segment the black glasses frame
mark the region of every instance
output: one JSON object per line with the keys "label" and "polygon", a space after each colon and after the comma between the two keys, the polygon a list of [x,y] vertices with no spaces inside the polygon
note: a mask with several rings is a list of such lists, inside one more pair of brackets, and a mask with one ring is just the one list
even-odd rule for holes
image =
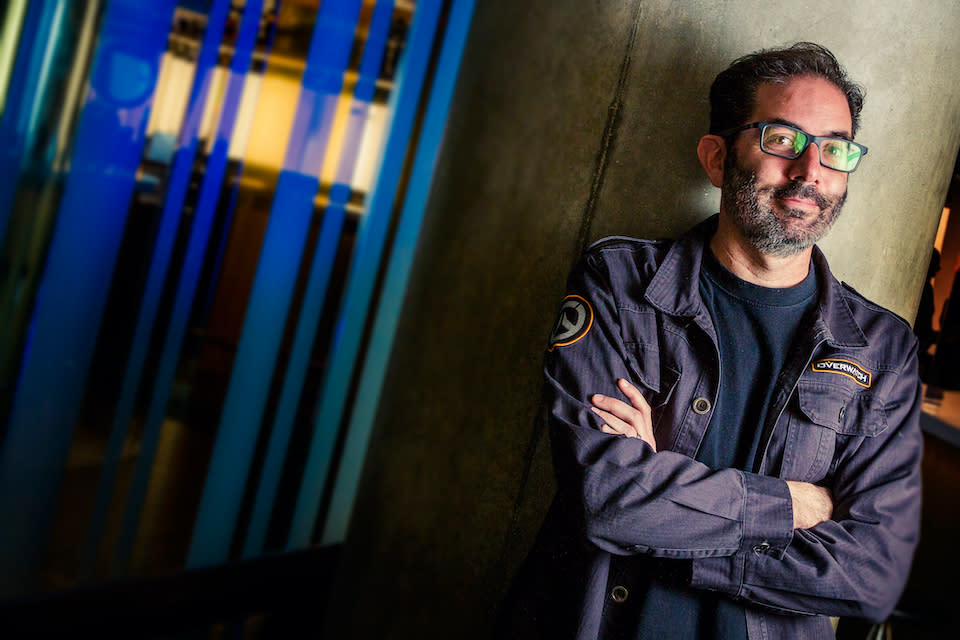
{"label": "black glasses frame", "polygon": [[[799,128],[782,123],[758,121],[722,131],[717,134],[725,138],[730,138],[742,131],[755,128],[761,130],[760,147],[763,152],[774,156],[789,159],[796,159],[805,153],[810,144],[817,143],[818,159],[821,165],[832,170],[845,173],[851,173],[857,169],[862,159],[869,152],[867,147],[848,139],[835,136],[815,136]],[[794,155],[790,155],[773,152],[765,148],[763,143],[765,130],[768,126],[784,127],[802,134],[806,137],[806,142],[801,150]],[[860,154],[854,167],[848,170],[839,169],[825,164],[821,153],[822,141],[838,140],[854,146],[860,150]]]}

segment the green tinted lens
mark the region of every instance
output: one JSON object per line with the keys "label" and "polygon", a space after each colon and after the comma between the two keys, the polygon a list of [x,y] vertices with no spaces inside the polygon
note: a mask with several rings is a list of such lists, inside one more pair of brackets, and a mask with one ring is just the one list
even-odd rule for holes
{"label": "green tinted lens", "polygon": [[820,148],[821,160],[824,165],[837,170],[849,172],[856,168],[862,154],[861,149],[856,145],[847,140],[839,139],[826,139],[821,142]]}
{"label": "green tinted lens", "polygon": [[799,156],[803,151],[806,147],[807,143],[807,137],[804,133],[800,132],[793,132],[795,135],[795,140],[793,146],[793,154]]}
{"label": "green tinted lens", "polygon": [[762,131],[762,149],[770,153],[784,157],[797,157],[805,148],[808,138],[801,132],[785,126],[775,125],[768,125]]}
{"label": "green tinted lens", "polygon": [[858,166],[863,154],[862,150],[857,146],[853,144],[850,144],[846,163],[846,171],[854,171]]}

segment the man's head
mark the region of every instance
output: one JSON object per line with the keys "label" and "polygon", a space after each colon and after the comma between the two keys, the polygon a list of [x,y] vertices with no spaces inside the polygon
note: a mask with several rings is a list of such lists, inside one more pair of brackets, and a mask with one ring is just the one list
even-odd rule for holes
{"label": "man's head", "polygon": [[820,239],[835,222],[846,196],[847,172],[855,168],[865,149],[852,142],[863,99],[862,91],[848,79],[831,53],[818,45],[801,43],[787,49],[762,51],[739,59],[717,77],[711,90],[711,133],[702,139],[697,152],[713,184],[721,188],[721,214],[753,248],[766,255],[785,257],[802,253]]}
{"label": "man's head", "polygon": [[864,98],[863,89],[848,78],[845,71],[831,52],[820,45],[808,42],[799,42],[788,48],[762,50],[739,58],[717,76],[710,88],[710,134],[716,134],[751,122],[750,116],[754,109],[758,88],[764,84],[783,84],[795,78],[805,76],[820,76],[836,86],[846,97],[852,121],[851,137],[857,135]]}

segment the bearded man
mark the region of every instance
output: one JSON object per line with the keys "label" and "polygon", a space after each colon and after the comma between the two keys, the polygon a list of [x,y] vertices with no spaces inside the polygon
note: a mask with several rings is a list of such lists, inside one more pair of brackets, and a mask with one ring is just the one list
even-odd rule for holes
{"label": "bearded man", "polygon": [[837,281],[815,243],[832,227],[845,199],[848,179],[868,150],[854,141],[864,96],[827,49],[809,42],[760,52],[740,58],[717,76],[711,88],[711,129],[698,144],[698,157],[712,184],[721,189],[720,211],[674,242],[613,238],[590,247],[572,274],[545,361],[546,394],[558,492],[540,534],[504,604],[500,637],[532,638],[733,639],[833,639],[832,615],[884,620],[901,595],[919,535],[921,439],[918,423],[921,403],[916,340],[908,323]]}

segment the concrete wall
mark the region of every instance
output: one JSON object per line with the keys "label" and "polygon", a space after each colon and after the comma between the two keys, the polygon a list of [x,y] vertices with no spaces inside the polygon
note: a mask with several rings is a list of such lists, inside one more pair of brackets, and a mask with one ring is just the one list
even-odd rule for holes
{"label": "concrete wall", "polygon": [[824,247],[838,275],[875,300],[912,319],[960,136],[960,5],[953,0],[899,2],[812,0],[800,4],[768,1],[694,2],[619,0],[483,0],[477,8],[388,377],[331,612],[330,638],[484,637],[491,613],[535,532],[553,491],[548,444],[538,425],[541,356],[568,273],[584,242],[610,234],[671,237],[716,210],[719,199],[696,163],[695,145],[708,126],[707,88],[714,75],[736,57],[759,48],[812,39],[831,48],[868,91],[859,140],[871,148],[862,168],[852,177],[846,210]]}

